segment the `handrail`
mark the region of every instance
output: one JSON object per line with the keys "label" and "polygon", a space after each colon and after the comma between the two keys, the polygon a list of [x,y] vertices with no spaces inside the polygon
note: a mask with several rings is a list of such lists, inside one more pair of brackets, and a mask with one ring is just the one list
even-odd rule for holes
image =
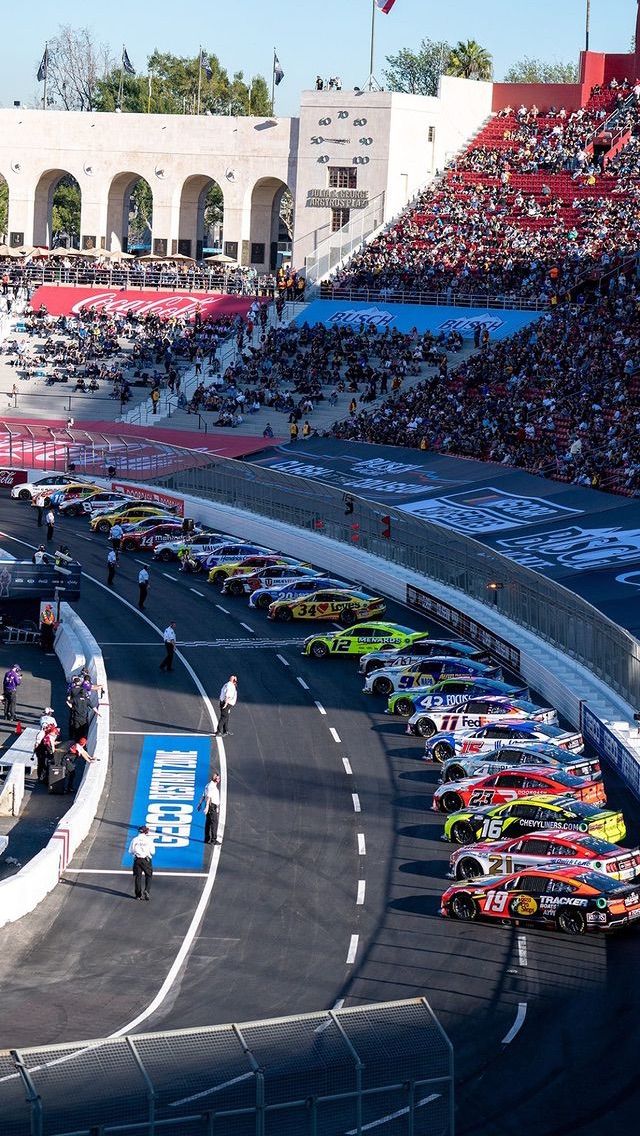
{"label": "handrail", "polygon": [[519,297],[512,295],[504,296],[487,293],[478,294],[425,291],[418,289],[378,288],[358,288],[345,285],[334,285],[327,281],[320,285],[319,298],[325,300],[340,300],[401,304],[422,305],[528,311],[548,311],[551,306],[550,302]]}

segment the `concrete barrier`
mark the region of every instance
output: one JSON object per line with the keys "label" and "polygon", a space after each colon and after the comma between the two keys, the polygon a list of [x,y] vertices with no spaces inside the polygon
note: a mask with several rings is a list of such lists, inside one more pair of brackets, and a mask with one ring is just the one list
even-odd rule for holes
{"label": "concrete barrier", "polygon": [[108,768],[110,719],[106,671],[99,645],[75,612],[66,604],[61,604],[62,621],[56,636],[56,651],[67,676],[86,665],[93,683],[102,688],[106,694],[100,700],[99,715],[94,716],[89,729],[87,749],[98,760],[85,766],[83,777],[73,804],[62,819],[45,848],[14,875],[0,882],[0,927],[15,921],[31,911],[54,889],[71,858],[87,835],[94,820],[105,784]]}
{"label": "concrete barrier", "polygon": [[0,816],[19,816],[25,793],[25,764],[18,762],[11,767],[0,792]]}

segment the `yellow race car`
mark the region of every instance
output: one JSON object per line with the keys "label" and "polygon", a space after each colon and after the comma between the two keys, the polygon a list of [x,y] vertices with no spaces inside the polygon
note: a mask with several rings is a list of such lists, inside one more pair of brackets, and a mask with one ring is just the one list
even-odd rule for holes
{"label": "yellow race car", "polygon": [[118,523],[122,525],[135,523],[148,518],[158,517],[159,521],[168,516],[166,509],[155,505],[133,503],[125,509],[105,514],[99,514],[90,521],[90,528],[91,532],[109,533],[113,525]]}
{"label": "yellow race car", "polygon": [[385,613],[387,603],[380,597],[373,597],[363,592],[353,591],[319,590],[294,599],[274,601],[269,607],[268,617],[273,620],[289,621],[293,619],[320,620],[336,620],[345,626],[349,626],[361,620],[374,619]]}

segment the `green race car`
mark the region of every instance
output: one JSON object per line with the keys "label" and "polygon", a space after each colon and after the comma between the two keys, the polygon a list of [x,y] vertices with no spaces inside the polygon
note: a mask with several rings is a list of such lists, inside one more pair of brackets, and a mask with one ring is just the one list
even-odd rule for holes
{"label": "green race car", "polygon": [[444,826],[443,839],[459,844],[469,844],[481,841],[502,840],[512,836],[524,835],[533,830],[546,829],[570,830],[585,833],[616,843],[624,839],[626,832],[623,814],[619,811],[603,808],[599,805],[583,802],[569,794],[562,796],[536,795],[497,805],[489,805],[457,811],[448,816]]}
{"label": "green race car", "polygon": [[369,622],[356,624],[342,631],[312,635],[305,640],[302,653],[320,659],[333,655],[343,656],[348,654],[360,656],[385,645],[403,648],[414,641],[424,637],[424,632],[417,632],[405,626],[382,622]]}

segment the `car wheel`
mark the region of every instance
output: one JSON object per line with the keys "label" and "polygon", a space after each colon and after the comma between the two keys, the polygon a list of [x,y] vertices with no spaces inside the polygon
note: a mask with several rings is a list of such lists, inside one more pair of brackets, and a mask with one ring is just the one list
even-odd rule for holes
{"label": "car wheel", "polygon": [[293,616],[291,609],[286,607],[279,610],[276,614],[276,618],[284,622],[289,622],[292,620]]}
{"label": "car wheel", "polygon": [[32,500],[31,495],[29,491],[25,489],[19,491],[18,496],[18,500]]}
{"label": "car wheel", "polygon": [[354,609],[345,609],[340,614],[339,621],[343,627],[349,627],[357,621],[358,616]]}
{"label": "car wheel", "polygon": [[130,539],[125,539],[122,544],[123,550],[128,551],[132,551],[136,549],[136,542]]}
{"label": "car wheel", "polygon": [[481,865],[473,858],[466,856],[456,864],[456,878],[467,880],[473,879],[483,875]]}
{"label": "car wheel", "polygon": [[468,844],[474,842],[475,834],[473,828],[467,821],[460,821],[453,825],[451,833],[452,839],[454,843],[462,845]]}
{"label": "car wheel", "polygon": [[464,893],[454,896],[450,903],[450,911],[453,918],[463,921],[473,921],[477,915],[477,907],[472,897]]}
{"label": "car wheel", "polygon": [[172,558],[172,553],[168,550],[165,549],[160,552],[157,558],[163,562],[169,562]]}
{"label": "car wheel", "polygon": [[325,659],[329,653],[329,649],[326,643],[319,641],[311,643],[310,650],[311,656],[317,659]]}
{"label": "car wheel", "polygon": [[445,742],[438,742],[434,747],[432,752],[435,759],[440,762],[443,762],[453,755],[453,750],[449,743]]}
{"label": "car wheel", "polygon": [[406,698],[399,698],[394,705],[394,712],[401,717],[409,717],[413,713],[414,707],[412,701]]}
{"label": "car wheel", "polygon": [[458,781],[468,776],[462,766],[454,764],[446,768],[444,775],[444,780],[448,782],[451,781]]}
{"label": "car wheel", "polygon": [[383,665],[381,661],[377,660],[370,660],[365,663],[364,672],[365,676],[367,676],[374,671],[381,668]]}
{"label": "car wheel", "polygon": [[229,594],[237,597],[243,595],[243,585],[238,581],[230,581],[228,589]]}
{"label": "car wheel", "polygon": [[84,512],[83,506],[75,506],[73,509],[69,510],[69,515],[76,517],[82,516]]}
{"label": "car wheel", "polygon": [[451,792],[445,792],[439,799],[439,803],[441,810],[447,813],[450,813],[458,811],[463,807],[463,802],[460,796],[457,792],[449,791]]}
{"label": "car wheel", "polygon": [[584,934],[586,930],[586,919],[584,914],[581,910],[573,908],[567,908],[559,912],[557,917],[558,929],[564,933],[569,935],[576,936]]}
{"label": "car wheel", "polygon": [[212,572],[210,582],[216,585],[222,585],[226,578],[226,572],[219,570]]}
{"label": "car wheel", "polygon": [[101,533],[109,533],[111,527],[108,522],[100,521],[96,527],[96,530]]}
{"label": "car wheel", "polygon": [[436,732],[436,727],[432,720],[426,717],[418,719],[417,726],[417,730],[420,736],[427,738],[433,736]]}
{"label": "car wheel", "polygon": [[393,683],[387,676],[381,676],[373,680],[372,687],[372,691],[375,695],[388,696],[393,690]]}
{"label": "car wheel", "polygon": [[272,601],[272,596],[269,594],[265,595],[261,595],[257,600],[255,606],[262,610],[266,610],[270,605]]}

